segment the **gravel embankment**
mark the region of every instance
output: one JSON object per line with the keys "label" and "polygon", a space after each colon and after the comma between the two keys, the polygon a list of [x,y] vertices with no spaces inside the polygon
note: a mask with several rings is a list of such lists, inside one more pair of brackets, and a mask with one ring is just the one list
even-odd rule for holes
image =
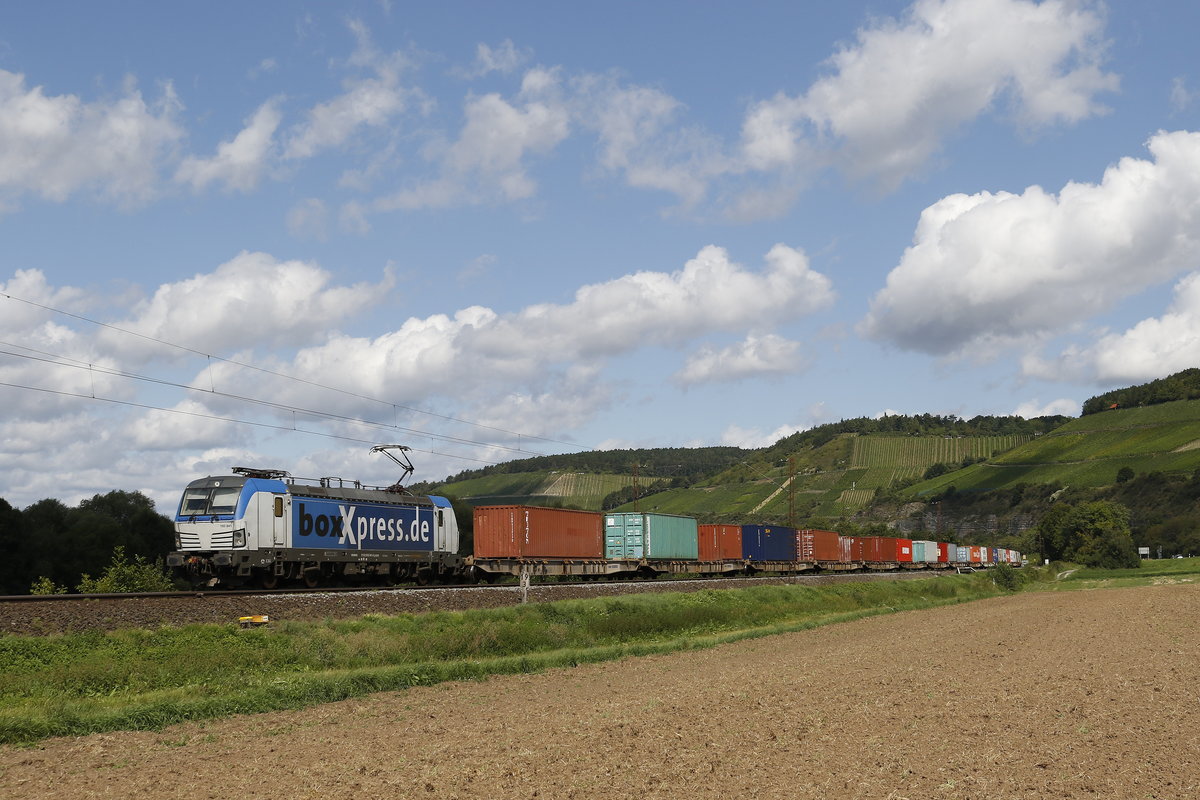
{"label": "gravel embankment", "polygon": [[[46,634],[97,629],[144,628],[195,623],[236,623],[241,616],[266,615],[273,621],[358,618],[367,614],[389,615],[435,611],[454,611],[515,605],[521,601],[521,590],[514,585],[461,588],[438,588],[259,595],[223,595],[218,592],[179,598],[122,598],[76,601],[67,600],[0,603],[0,632],[23,634]],[[717,588],[735,588],[772,583],[812,583],[929,578],[929,572],[889,573],[719,580],[558,584],[534,584],[527,593],[531,603],[590,597],[666,591],[694,591]]]}

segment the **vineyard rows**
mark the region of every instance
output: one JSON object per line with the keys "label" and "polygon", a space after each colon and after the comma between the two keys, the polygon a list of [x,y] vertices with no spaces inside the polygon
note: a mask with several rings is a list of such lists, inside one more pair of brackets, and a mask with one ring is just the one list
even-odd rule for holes
{"label": "vineyard rows", "polygon": [[632,478],[627,476],[587,473],[560,472],[551,475],[536,494],[561,498],[571,498],[576,502],[586,507],[599,507],[600,501],[612,492],[632,484]]}
{"label": "vineyard rows", "polygon": [[853,438],[852,467],[893,468],[923,469],[938,463],[956,464],[967,458],[990,458],[995,452],[1002,452],[1031,439],[1029,435],[1005,435],[1003,436],[945,437],[860,436]]}

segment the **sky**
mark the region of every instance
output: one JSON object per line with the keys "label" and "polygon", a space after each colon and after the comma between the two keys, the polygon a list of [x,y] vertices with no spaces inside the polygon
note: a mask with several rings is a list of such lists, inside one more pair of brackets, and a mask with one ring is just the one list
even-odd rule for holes
{"label": "sky", "polygon": [[1087,397],[1199,365],[1200,338],[1200,4],[1188,1],[942,0],[851,2],[264,2],[8,4],[0,6],[0,496],[19,509],[49,496],[70,504],[115,489],[143,492],[170,513],[187,481],[247,465],[389,485],[399,471],[371,445],[408,445],[417,480],[432,480],[511,459],[591,449],[768,445],[793,432],[846,418],[892,414],[1076,415]]}

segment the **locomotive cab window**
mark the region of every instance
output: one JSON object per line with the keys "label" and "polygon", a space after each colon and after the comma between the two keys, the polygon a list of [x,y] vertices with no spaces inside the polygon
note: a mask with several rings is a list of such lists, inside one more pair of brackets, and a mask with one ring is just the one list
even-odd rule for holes
{"label": "locomotive cab window", "polygon": [[184,516],[204,516],[233,514],[236,510],[238,500],[242,486],[235,485],[227,487],[193,487],[186,490],[181,501],[180,514]]}

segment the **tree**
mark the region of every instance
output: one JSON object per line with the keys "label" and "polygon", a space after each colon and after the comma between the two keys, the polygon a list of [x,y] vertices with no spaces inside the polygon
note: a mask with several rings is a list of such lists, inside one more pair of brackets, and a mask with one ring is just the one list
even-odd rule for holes
{"label": "tree", "polygon": [[0,594],[16,594],[24,590],[28,585],[27,572],[28,548],[25,540],[23,518],[21,512],[11,506],[7,501],[0,499],[0,551],[6,555],[0,561]]}
{"label": "tree", "polygon": [[1134,478],[1135,474],[1134,470],[1128,466],[1124,466],[1119,469],[1116,475],[1116,483],[1125,483]]}
{"label": "tree", "polygon": [[1044,558],[1074,561],[1090,566],[1111,568],[1140,566],[1140,561],[1132,540],[1129,521],[1129,510],[1121,504],[1111,501],[1094,501],[1076,505],[1062,504],[1054,506],[1038,524],[1037,533]]}

